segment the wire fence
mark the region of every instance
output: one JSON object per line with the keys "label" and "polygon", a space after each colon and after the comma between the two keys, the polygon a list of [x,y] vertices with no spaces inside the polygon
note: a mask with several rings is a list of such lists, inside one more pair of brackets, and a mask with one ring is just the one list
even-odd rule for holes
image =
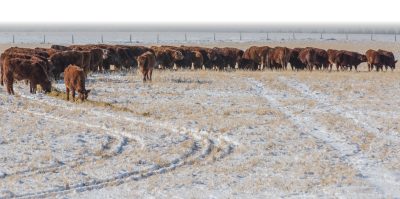
{"label": "wire fence", "polygon": [[120,44],[133,43],[196,43],[219,42],[246,42],[269,41],[307,40],[312,40],[333,41],[337,40],[344,41],[372,41],[393,42],[397,42],[397,34],[360,34],[320,33],[284,33],[270,32],[260,33],[238,32],[0,32],[0,43],[30,43],[35,44],[40,43],[63,44],[75,44],[98,43]]}

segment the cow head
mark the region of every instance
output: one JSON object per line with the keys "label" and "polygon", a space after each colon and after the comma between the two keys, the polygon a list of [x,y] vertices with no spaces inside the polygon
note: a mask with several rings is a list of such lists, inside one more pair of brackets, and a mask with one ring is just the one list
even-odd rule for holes
{"label": "cow head", "polygon": [[146,58],[145,56],[139,56],[137,59],[138,66],[140,67],[144,67],[147,59]]}
{"label": "cow head", "polygon": [[367,62],[367,56],[362,54],[359,54],[359,58],[361,62]]}
{"label": "cow head", "polygon": [[216,52],[213,50],[209,50],[207,53],[207,55],[209,59],[209,60],[214,61],[217,59]]}
{"label": "cow head", "polygon": [[390,67],[393,69],[391,70],[395,69],[395,66],[397,62],[397,60],[395,60],[391,63]]}
{"label": "cow head", "polygon": [[45,80],[45,81],[40,84],[40,85],[45,93],[47,93],[51,92],[51,81],[49,80]]}
{"label": "cow head", "polygon": [[79,95],[79,97],[81,100],[82,101],[87,100],[88,96],[88,94],[89,94],[91,90],[89,89],[87,90],[82,90],[78,91]]}
{"label": "cow head", "polygon": [[103,60],[108,58],[109,54],[109,51],[106,49],[102,49],[103,53],[102,58]]}
{"label": "cow head", "polygon": [[175,60],[183,60],[184,58],[183,54],[179,51],[174,51],[172,54]]}

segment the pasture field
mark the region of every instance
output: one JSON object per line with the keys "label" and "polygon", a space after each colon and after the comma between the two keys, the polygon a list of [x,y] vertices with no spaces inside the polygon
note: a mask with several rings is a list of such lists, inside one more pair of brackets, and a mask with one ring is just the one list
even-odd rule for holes
{"label": "pasture field", "polygon": [[[86,87],[92,90],[86,103],[68,101],[64,99],[65,86],[61,80],[52,85],[58,90],[48,94],[30,94],[28,86],[21,82],[14,85],[16,96],[9,96],[2,86],[0,93],[0,198],[16,197],[27,198],[43,197],[58,198],[273,198],[281,197],[370,198],[399,198],[400,192],[400,73],[398,68],[393,72],[366,72],[366,64],[361,64],[361,72],[281,71],[196,71],[186,70],[170,71],[154,70],[152,83],[142,83],[141,75],[133,71],[120,71],[109,73],[93,73],[88,76]],[[302,47],[307,46],[353,50],[364,52],[369,48],[391,50],[399,57],[399,46],[393,43],[373,42],[356,43],[346,42],[292,42],[266,44],[272,46]],[[218,45],[245,48],[258,43],[227,43]]]}

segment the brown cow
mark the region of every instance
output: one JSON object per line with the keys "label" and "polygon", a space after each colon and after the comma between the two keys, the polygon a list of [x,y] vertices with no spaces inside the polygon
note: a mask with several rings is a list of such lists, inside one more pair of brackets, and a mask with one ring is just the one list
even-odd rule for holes
{"label": "brown cow", "polygon": [[384,59],[382,55],[377,51],[370,49],[366,51],[366,54],[368,66],[368,71],[374,70],[373,69],[374,65],[376,67],[376,71],[379,71],[380,68],[383,72],[383,66],[384,64],[383,59]]}
{"label": "brown cow", "polygon": [[302,63],[306,65],[306,68],[310,71],[312,71],[314,66],[315,66],[317,62],[316,59],[316,54],[317,54],[314,48],[305,48],[299,52],[299,58]]}
{"label": "brown cow", "polygon": [[271,70],[276,69],[280,69],[287,70],[287,64],[288,64],[290,59],[290,55],[291,49],[284,47],[277,47],[273,48],[270,48],[265,59],[267,64],[267,67],[271,69]]}
{"label": "brown cow", "polygon": [[385,66],[386,72],[389,66],[393,72],[394,68],[395,70],[395,65],[397,62],[397,60],[395,60],[394,55],[393,53],[388,51],[379,49],[378,51],[381,55],[383,58],[383,65]]}
{"label": "brown cow", "polygon": [[71,89],[72,93],[73,101],[75,101],[75,91],[79,92],[78,93],[78,97],[82,100],[81,101],[87,100],[90,89],[86,90],[85,85],[85,74],[82,68],[79,67],[75,65],[70,65],[64,69],[64,81],[66,88],[67,101],[69,101],[69,94]]}
{"label": "brown cow", "polygon": [[334,61],[337,67],[337,69],[338,71],[340,66],[344,71],[345,67],[350,67],[350,71],[351,71],[353,66],[354,66],[356,71],[359,64],[367,61],[367,57],[366,56],[356,52],[354,52],[342,50],[337,53]]}
{"label": "brown cow", "polygon": [[137,59],[138,64],[140,72],[143,74],[143,82],[146,82],[146,80],[152,81],[152,71],[156,64],[156,59],[154,54],[148,51],[148,52],[145,53],[139,56]]}
{"label": "brown cow", "polygon": [[0,57],[0,74],[1,72],[0,79],[0,83],[2,86],[4,85],[3,80],[3,67],[5,58],[9,58],[9,59],[13,58],[17,58],[30,60],[34,62],[38,62],[44,68],[46,73],[51,80],[53,78],[51,72],[53,68],[52,67],[48,62],[49,61],[45,58],[31,54],[15,53],[7,52],[9,53],[4,52],[6,53],[2,53]]}
{"label": "brown cow", "polygon": [[37,84],[39,84],[45,92],[51,92],[51,83],[48,76],[44,66],[43,66],[42,62],[32,60],[17,58],[8,58],[6,57],[3,63],[2,68],[2,73],[3,79],[7,87],[7,92],[10,94],[14,94],[13,87],[14,79],[19,81],[22,80],[29,80],[30,84],[30,93],[36,93]]}
{"label": "brown cow", "polygon": [[315,65],[318,70],[321,69],[327,70],[329,65],[329,57],[328,53],[324,49],[314,48],[313,49],[315,50],[316,54],[316,60]]}
{"label": "brown cow", "polygon": [[54,54],[50,57],[50,61],[51,63],[54,67],[53,74],[56,79],[58,79],[59,78],[61,73],[64,72],[65,68],[70,65],[76,65],[82,67],[83,67],[84,57],[83,53],[76,51],[63,51]]}
{"label": "brown cow", "polygon": [[[212,69],[213,65],[213,63],[217,58],[216,53],[213,49],[209,48],[202,47],[188,46],[181,46],[180,49],[185,49],[194,53],[195,55],[191,57],[193,58],[192,62],[194,63],[196,69],[196,63],[199,64],[200,56],[196,55],[196,52],[200,52],[202,54],[203,64],[206,69]],[[186,56],[185,57],[186,59]]]}
{"label": "brown cow", "polygon": [[184,59],[184,57],[182,53],[180,51],[172,49],[168,47],[162,47],[152,46],[151,49],[154,50],[156,58],[156,62],[164,69],[165,68],[172,69],[172,68],[176,62]]}
{"label": "brown cow", "polygon": [[302,60],[299,59],[299,55],[302,49],[304,48],[293,48],[295,49],[291,49],[290,57],[289,62],[291,66],[292,70],[301,70],[305,69],[306,65],[300,61]]}
{"label": "brown cow", "polygon": [[[335,63],[335,59],[337,54],[339,51],[339,50],[332,49],[328,49],[327,51],[328,57],[329,66],[329,70],[332,71],[333,64]],[[338,70],[338,67],[337,68]]]}
{"label": "brown cow", "polygon": [[244,53],[244,51],[236,48],[226,47],[223,48],[215,47],[212,49],[216,52],[217,58],[214,62],[214,67],[215,65],[218,69],[221,68],[229,67],[234,69],[236,66],[236,64],[240,63],[240,59],[241,60]]}
{"label": "brown cow", "polygon": [[244,53],[242,57],[243,59],[248,60],[247,62],[256,64],[258,68],[262,70],[265,66],[266,65],[266,61],[265,59],[270,48],[271,47],[266,46],[262,46],[260,47],[256,46],[252,46],[250,47],[244,51]]}

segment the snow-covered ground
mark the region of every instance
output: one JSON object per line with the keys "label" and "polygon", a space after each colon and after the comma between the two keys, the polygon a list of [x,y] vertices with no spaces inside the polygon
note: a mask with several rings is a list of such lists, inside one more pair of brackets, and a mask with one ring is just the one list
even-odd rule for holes
{"label": "snow-covered ground", "polygon": [[[22,83],[15,84],[16,96],[9,96],[0,88],[0,198],[14,197],[89,198],[193,198],[258,198],[297,197],[380,198],[400,198],[400,72],[340,72],[248,72],[244,71],[228,72],[198,71],[155,71],[153,83],[143,84],[140,75],[133,72],[118,72],[110,74],[90,74],[86,86],[92,90],[89,96],[90,102],[68,102],[62,99],[42,94],[30,95],[28,86]],[[60,90],[65,90],[62,82],[53,85]]]}

